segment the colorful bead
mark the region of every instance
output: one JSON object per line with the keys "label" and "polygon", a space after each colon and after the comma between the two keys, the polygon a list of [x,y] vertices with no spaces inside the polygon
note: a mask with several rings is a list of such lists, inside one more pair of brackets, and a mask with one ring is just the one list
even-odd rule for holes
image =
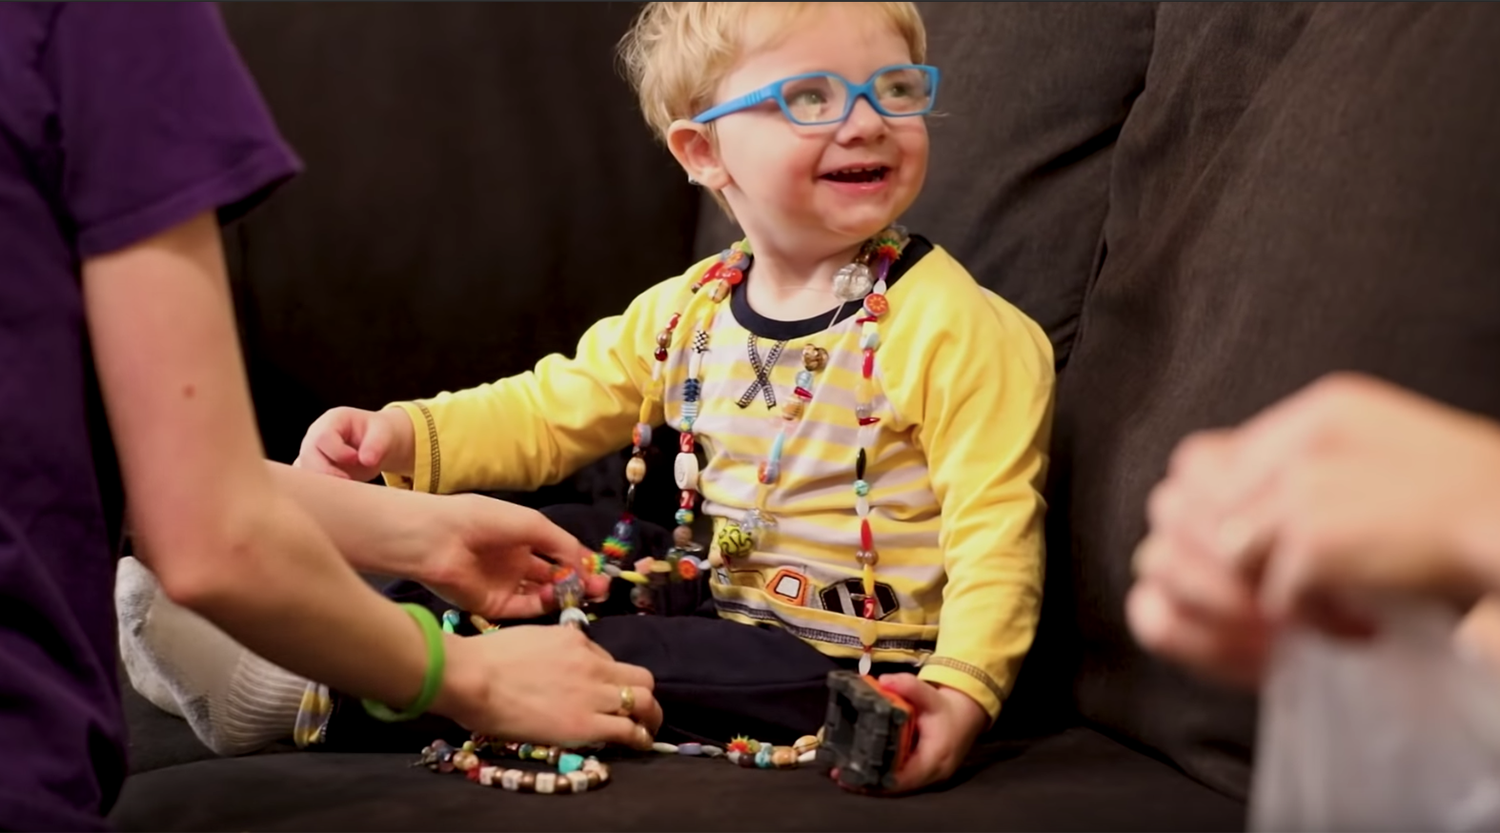
{"label": "colorful bead", "polygon": [[828,352],[823,348],[810,344],[804,347],[802,356],[804,368],[809,371],[816,372],[821,370],[827,365],[828,357]]}
{"label": "colorful bead", "polygon": [[869,379],[873,378],[875,353],[874,350],[862,345],[864,351],[861,370],[862,378]]}
{"label": "colorful bead", "polygon": [[773,765],[773,750],[771,746],[767,745],[762,745],[756,753],[754,760],[756,766],[760,768],[771,768]]}
{"label": "colorful bead", "polygon": [[795,387],[793,392],[795,397],[806,402],[813,400],[813,395],[811,391],[802,387]]}
{"label": "colorful bead", "polygon": [[779,462],[768,460],[761,462],[758,467],[758,479],[761,484],[771,485],[775,484],[779,477]]}
{"label": "colorful bead", "polygon": [[731,266],[724,268],[720,275],[720,280],[730,287],[740,284],[744,278],[744,273],[741,269]]}
{"label": "colorful bead", "polygon": [[833,291],[836,298],[844,303],[861,300],[872,288],[874,281],[870,268],[863,263],[852,263],[841,267],[835,275],[833,281]]}
{"label": "colorful bead", "polygon": [[677,568],[677,573],[682,580],[691,581],[697,578],[699,574],[699,567],[695,559],[688,558],[684,558],[678,561]]}
{"label": "colorful bead", "polygon": [[587,627],[589,623],[588,615],[582,611],[579,607],[572,606],[562,608],[559,619],[559,624],[563,626],[574,627],[582,629]]}
{"label": "colorful bead", "polygon": [[869,315],[877,318],[884,315],[889,312],[890,307],[889,302],[885,295],[878,293],[872,293],[864,296],[863,308]]}
{"label": "colorful bead", "polygon": [[771,756],[771,763],[777,768],[791,768],[797,765],[798,754],[790,747],[782,746],[778,746],[773,748]]}
{"label": "colorful bead", "polygon": [[873,566],[877,564],[879,559],[877,551],[871,550],[862,550],[856,553],[856,560],[862,565],[869,566]]}
{"label": "colorful bead", "polygon": [[693,511],[688,509],[680,509],[676,511],[674,518],[678,526],[685,527],[690,526],[695,520]]}
{"label": "colorful bead", "polygon": [[653,355],[657,362],[666,362],[669,357],[668,351],[664,348],[658,348]]}
{"label": "colorful bead", "polygon": [[633,445],[638,448],[643,448],[650,445],[653,437],[652,432],[652,428],[650,424],[642,422],[635,425],[632,434]]}
{"label": "colorful bead", "polygon": [[646,473],[646,464],[644,459],[640,457],[632,457],[627,464],[626,469],[626,477],[629,482],[633,484],[639,484],[644,480]]}
{"label": "colorful bead", "polygon": [[702,384],[700,380],[696,379],[689,379],[684,382],[683,389],[683,398],[687,401],[697,401],[701,398]]}
{"label": "colorful bead", "polygon": [[696,500],[696,492],[689,490],[681,490],[679,497],[679,508],[692,510],[694,508]]}
{"label": "colorful bead", "polygon": [[862,519],[860,523],[860,530],[861,548],[865,550],[869,550],[873,549],[873,534],[868,519]]}
{"label": "colorful bead", "polygon": [[813,385],[813,373],[808,370],[802,370],[797,373],[795,384],[798,388],[811,389]]}
{"label": "colorful bead", "polygon": [[801,418],[804,412],[806,405],[804,401],[794,397],[782,404],[782,415],[785,420],[790,421],[794,421]]}
{"label": "colorful bead", "polygon": [[872,351],[878,348],[880,342],[878,330],[868,329],[861,333],[858,344],[860,349]]}
{"label": "colorful bead", "polygon": [[698,756],[702,754],[702,746],[697,743],[686,743],[678,745],[677,754],[685,756]]}
{"label": "colorful bead", "polygon": [[803,736],[796,741],[793,746],[793,750],[799,755],[809,751],[815,751],[821,744],[818,738],[814,736]]}
{"label": "colorful bead", "polygon": [[679,453],[674,462],[674,476],[677,487],[685,491],[697,489],[699,474],[699,464],[695,454],[687,453]]}
{"label": "colorful bead", "polygon": [[719,531],[716,540],[720,551],[726,558],[735,558],[749,555],[753,550],[754,544],[752,535],[738,525],[731,523],[725,523]]}
{"label": "colorful bead", "polygon": [[853,485],[854,492],[858,496],[863,497],[868,495],[870,491],[870,484],[861,479],[855,481]]}
{"label": "colorful bead", "polygon": [[732,285],[725,281],[721,280],[714,283],[711,293],[712,300],[716,303],[722,302],[729,295],[732,290]]}

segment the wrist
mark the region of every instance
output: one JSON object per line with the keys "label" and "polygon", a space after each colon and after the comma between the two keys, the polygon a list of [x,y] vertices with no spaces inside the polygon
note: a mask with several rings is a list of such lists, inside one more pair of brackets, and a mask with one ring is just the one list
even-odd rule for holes
{"label": "wrist", "polygon": [[408,478],[414,477],[415,461],[415,424],[406,409],[399,405],[389,405],[376,413],[375,418],[384,422],[393,441],[379,465],[380,471]]}
{"label": "wrist", "polygon": [[445,633],[442,638],[447,659],[440,688],[429,712],[451,719],[468,729],[474,726],[473,717],[488,696],[487,680],[483,676],[473,674],[474,663],[464,661],[464,656],[468,647],[465,638]]}

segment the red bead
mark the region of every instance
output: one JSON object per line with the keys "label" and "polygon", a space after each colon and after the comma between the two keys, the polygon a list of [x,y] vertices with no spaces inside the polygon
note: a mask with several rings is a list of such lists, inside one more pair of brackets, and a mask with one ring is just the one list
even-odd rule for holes
{"label": "red bead", "polygon": [[693,434],[689,432],[684,432],[679,435],[679,448],[682,453],[693,453],[695,446],[695,438]]}
{"label": "red bead", "polygon": [[800,387],[794,387],[794,396],[805,401],[811,401],[813,397],[812,393],[804,388]]}
{"label": "red bead", "polygon": [[881,418],[875,417],[863,417],[858,420],[860,426],[864,426],[873,425],[879,422]]}
{"label": "red bead", "polygon": [[655,359],[660,362],[665,362],[669,356],[668,351],[664,348],[658,348],[654,354]]}
{"label": "red bead", "polygon": [[876,618],[877,609],[876,606],[876,599],[873,597],[865,597],[863,604],[863,614],[864,618],[872,620]]}
{"label": "red bead", "polygon": [[882,294],[876,293],[871,293],[864,298],[864,309],[873,317],[878,317],[887,313],[890,307],[888,299]]}
{"label": "red bead", "polygon": [[874,368],[875,352],[873,349],[867,349],[864,351],[862,372],[863,378],[868,379],[872,378]]}
{"label": "red bead", "polygon": [[675,329],[679,322],[681,317],[681,313],[674,313],[668,324],[667,329],[671,330]]}
{"label": "red bead", "polygon": [[855,324],[860,325],[878,321],[878,319],[870,316],[863,316],[855,319]]}
{"label": "red bead", "polygon": [[741,269],[732,267],[724,268],[719,277],[731,286],[738,285],[743,279],[744,275]]}
{"label": "red bead", "polygon": [[689,490],[683,490],[680,495],[679,506],[683,509],[693,509],[696,498],[696,492]]}
{"label": "red bead", "polygon": [[723,262],[714,262],[699,280],[699,284],[703,285],[711,281],[720,277],[724,267]]}
{"label": "red bead", "polygon": [[868,519],[861,519],[861,528],[860,532],[861,538],[861,549],[868,551],[873,550],[873,534]]}

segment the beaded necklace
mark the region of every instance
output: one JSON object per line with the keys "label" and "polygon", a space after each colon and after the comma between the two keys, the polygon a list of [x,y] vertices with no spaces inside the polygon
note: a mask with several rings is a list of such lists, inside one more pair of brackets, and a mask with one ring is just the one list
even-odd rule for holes
{"label": "beaded necklace", "polygon": [[[751,247],[745,239],[726,249],[691,287],[693,295],[684,311],[675,312],[655,339],[651,379],[633,433],[633,452],[626,469],[626,509],[603,549],[615,564],[605,569],[613,575],[622,574],[618,564],[629,556],[634,532],[632,510],[636,487],[646,475],[645,449],[653,437],[650,421],[664,391],[663,371],[675,342],[687,353],[687,372],[682,384],[679,452],[674,462],[674,476],[680,494],[670,560],[695,572],[705,565],[691,529],[697,504],[700,469],[694,428],[701,409],[702,364],[721,304],[743,280],[750,265]],[[868,449],[873,446],[879,418],[873,415],[875,357],[880,343],[878,322],[891,309],[885,293],[890,266],[900,257],[909,239],[904,229],[893,225],[865,243],[853,261],[840,269],[834,277],[834,293],[841,303],[860,302],[863,308],[858,318],[861,379],[853,415],[859,428],[852,487],[860,542],[854,558],[862,567],[861,646],[860,673],[867,673],[871,665],[878,609],[874,572],[878,557],[869,519]],[[787,434],[814,399],[815,375],[829,364],[828,351],[810,344],[803,349],[803,368],[798,374],[792,396],[782,405],[778,430],[757,473],[759,483],[756,504],[737,521],[724,523],[714,539],[717,546],[706,564],[718,568],[724,560],[748,556],[776,524],[766,507],[770,489],[778,481]],[[702,320],[685,343],[678,335],[686,313],[697,313]],[[703,297],[709,298],[709,310],[700,312]],[[836,310],[829,327],[835,323],[842,308]]]}

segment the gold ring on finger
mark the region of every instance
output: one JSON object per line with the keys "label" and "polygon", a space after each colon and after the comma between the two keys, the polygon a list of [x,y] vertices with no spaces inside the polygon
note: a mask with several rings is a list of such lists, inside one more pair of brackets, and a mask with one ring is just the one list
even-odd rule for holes
{"label": "gold ring on finger", "polygon": [[636,703],[634,692],[632,686],[621,686],[619,694],[619,708],[617,712],[618,716],[625,717],[631,715],[635,709]]}

